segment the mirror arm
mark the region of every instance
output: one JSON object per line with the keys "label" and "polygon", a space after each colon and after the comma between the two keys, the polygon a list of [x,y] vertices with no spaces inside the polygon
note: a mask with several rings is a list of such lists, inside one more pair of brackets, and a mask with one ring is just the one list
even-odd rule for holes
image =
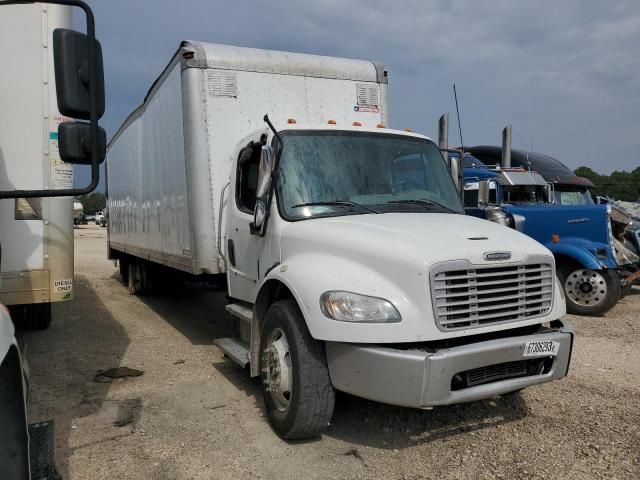
{"label": "mirror arm", "polygon": [[91,182],[87,187],[74,189],[15,190],[0,191],[0,199],[5,198],[59,197],[64,196],[81,196],[92,192],[98,186],[99,178],[98,135],[97,100],[97,71],[95,63],[95,49],[90,47],[95,44],[95,24],[93,12],[87,4],[80,0],[1,0],[0,6],[41,3],[75,6],[81,8],[85,13],[87,24],[86,28],[90,46],[88,54],[89,64],[90,112],[91,161]]}

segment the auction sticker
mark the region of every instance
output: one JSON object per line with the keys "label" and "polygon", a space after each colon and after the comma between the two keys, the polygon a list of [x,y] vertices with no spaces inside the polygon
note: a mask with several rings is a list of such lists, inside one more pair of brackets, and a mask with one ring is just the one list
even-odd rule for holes
{"label": "auction sticker", "polygon": [[553,341],[546,340],[542,341],[530,341],[526,343],[524,348],[523,357],[544,356],[556,356],[559,350],[560,343]]}

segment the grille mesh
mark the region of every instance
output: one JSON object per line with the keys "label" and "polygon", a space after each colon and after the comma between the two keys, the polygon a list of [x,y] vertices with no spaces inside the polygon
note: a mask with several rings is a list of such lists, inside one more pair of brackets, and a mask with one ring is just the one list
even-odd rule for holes
{"label": "grille mesh", "polygon": [[552,306],[553,284],[554,278],[553,263],[533,263],[523,265],[476,267],[468,269],[454,269],[448,270],[441,267],[431,275],[432,296],[437,324],[443,330],[451,330],[477,327],[538,317],[547,314]]}

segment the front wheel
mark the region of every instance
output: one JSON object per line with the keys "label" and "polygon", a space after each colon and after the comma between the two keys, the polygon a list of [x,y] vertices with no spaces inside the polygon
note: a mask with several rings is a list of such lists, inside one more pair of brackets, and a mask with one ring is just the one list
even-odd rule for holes
{"label": "front wheel", "polygon": [[569,313],[581,315],[593,316],[602,315],[611,309],[621,297],[621,283],[616,271],[611,269],[599,270],[586,269],[572,265],[561,265],[558,270],[558,275],[565,292],[567,309]]}
{"label": "front wheel", "polygon": [[283,300],[275,303],[268,310],[262,331],[260,346],[260,366],[264,401],[269,421],[278,435],[284,439],[301,439],[315,437],[327,426],[332,416],[335,400],[335,392],[331,384],[326,359],[324,344],[312,338],[296,303],[291,300]]}

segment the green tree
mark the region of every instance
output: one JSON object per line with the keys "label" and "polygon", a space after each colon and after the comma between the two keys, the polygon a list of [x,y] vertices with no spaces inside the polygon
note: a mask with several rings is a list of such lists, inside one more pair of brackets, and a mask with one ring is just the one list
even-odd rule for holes
{"label": "green tree", "polygon": [[94,215],[97,211],[104,210],[106,203],[106,197],[104,193],[100,192],[95,192],[81,197],[77,200],[83,205],[83,210],[85,215]]}
{"label": "green tree", "polygon": [[600,175],[588,167],[582,166],[574,171],[576,175],[587,178],[593,182],[595,186],[593,190],[596,194],[610,197],[617,200],[630,201],[640,201],[640,167],[635,168],[632,172],[622,171],[615,171],[608,175]]}

